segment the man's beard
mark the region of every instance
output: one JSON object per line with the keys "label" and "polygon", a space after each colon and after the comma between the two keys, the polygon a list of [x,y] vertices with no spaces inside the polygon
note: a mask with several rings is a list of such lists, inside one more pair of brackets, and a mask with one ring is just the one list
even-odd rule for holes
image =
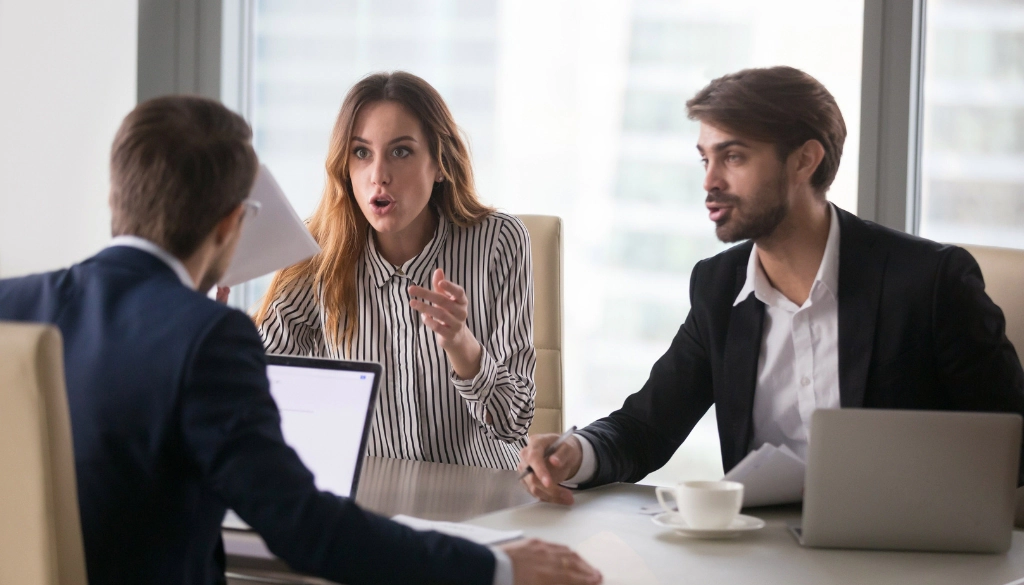
{"label": "man's beard", "polygon": [[[709,192],[706,201],[722,203],[732,207],[727,216],[716,223],[716,235],[723,243],[732,243],[744,240],[758,240],[771,235],[787,215],[789,206],[786,191],[787,180],[785,172],[781,171],[778,179],[762,185],[754,195],[745,201],[736,195],[715,191]],[[741,209],[745,210],[743,214],[738,213]]]}

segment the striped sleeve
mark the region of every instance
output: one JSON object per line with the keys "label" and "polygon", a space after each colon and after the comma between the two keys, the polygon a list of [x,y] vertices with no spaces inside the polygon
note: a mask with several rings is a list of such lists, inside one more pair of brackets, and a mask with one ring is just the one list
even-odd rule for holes
{"label": "striped sleeve", "polygon": [[283,294],[273,300],[265,320],[260,325],[258,329],[268,354],[279,354],[310,357],[322,357],[326,354],[324,336],[321,329],[319,306],[311,284],[306,282],[291,287]]}
{"label": "striped sleeve", "polygon": [[[466,401],[472,414],[483,426],[485,434],[490,438],[510,443],[525,438],[534,415],[536,354],[533,341],[533,301],[532,264],[529,236],[525,226],[516,218],[509,218],[502,222],[495,244],[493,259],[488,271],[488,287],[492,294],[487,307],[489,336],[479,341],[483,348],[480,372],[471,380],[462,380],[450,369],[450,375],[455,387]],[[488,413],[492,422],[487,422]]]}

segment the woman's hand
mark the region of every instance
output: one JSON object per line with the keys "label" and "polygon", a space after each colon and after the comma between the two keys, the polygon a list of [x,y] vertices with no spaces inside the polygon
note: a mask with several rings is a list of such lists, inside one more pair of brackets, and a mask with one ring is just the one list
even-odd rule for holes
{"label": "woman's hand", "polygon": [[437,268],[432,275],[432,291],[418,286],[409,287],[409,294],[413,297],[410,301],[410,307],[419,312],[425,325],[435,332],[456,374],[459,378],[468,380],[474,378],[480,370],[482,347],[465,324],[468,314],[468,298],[463,288],[445,279],[443,271]]}
{"label": "woman's hand", "polygon": [[217,286],[216,297],[216,301],[225,304],[227,303],[231,289],[229,287],[225,287]]}

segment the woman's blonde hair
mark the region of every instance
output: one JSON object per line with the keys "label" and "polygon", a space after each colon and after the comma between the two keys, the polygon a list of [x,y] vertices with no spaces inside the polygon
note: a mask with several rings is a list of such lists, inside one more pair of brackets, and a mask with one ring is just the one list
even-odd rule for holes
{"label": "woman's blonde hair", "polygon": [[[404,71],[370,74],[353,86],[346,96],[332,131],[326,165],[326,184],[317,208],[307,222],[307,227],[322,249],[317,256],[281,271],[275,275],[254,318],[258,326],[268,318],[273,301],[302,283],[310,282],[323,311],[326,343],[334,347],[344,346],[350,354],[358,324],[357,312],[356,269],[365,249],[370,226],[355,200],[349,170],[349,159],[353,128],[359,112],[368,104],[386,101],[401,104],[420,121],[430,152],[442,174],[443,181],[434,183],[429,205],[457,226],[466,227],[477,224],[494,211],[477,200],[469,154],[451,114],[439,93],[423,79]],[[346,315],[344,331],[339,330]]]}

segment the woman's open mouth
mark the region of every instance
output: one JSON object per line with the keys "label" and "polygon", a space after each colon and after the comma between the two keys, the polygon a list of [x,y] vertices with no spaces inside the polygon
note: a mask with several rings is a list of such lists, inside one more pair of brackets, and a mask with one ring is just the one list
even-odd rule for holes
{"label": "woman's open mouth", "polygon": [[371,209],[375,215],[382,216],[391,211],[395,206],[395,200],[390,196],[386,194],[379,194],[371,197],[370,204]]}

